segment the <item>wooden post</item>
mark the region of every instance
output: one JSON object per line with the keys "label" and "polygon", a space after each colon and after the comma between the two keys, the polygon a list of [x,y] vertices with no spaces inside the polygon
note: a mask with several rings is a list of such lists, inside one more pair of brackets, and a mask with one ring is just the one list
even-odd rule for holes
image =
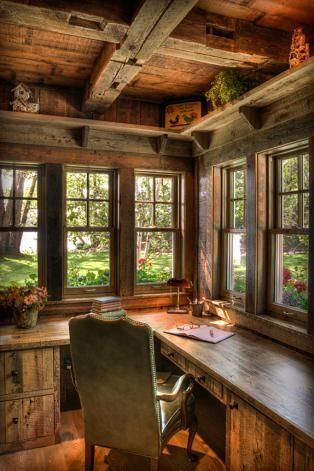
{"label": "wooden post", "polygon": [[63,193],[62,168],[62,164],[46,164],[45,168],[46,172],[45,198],[46,214],[46,248],[47,286],[50,300],[61,300],[63,292],[63,247],[62,224],[63,214],[61,209],[63,205],[62,197]]}
{"label": "wooden post", "polygon": [[246,288],[246,311],[255,314],[261,314],[265,312],[266,306],[266,249],[267,205],[267,178],[266,157],[261,154],[253,154],[247,157],[247,177],[246,200],[247,259]]}

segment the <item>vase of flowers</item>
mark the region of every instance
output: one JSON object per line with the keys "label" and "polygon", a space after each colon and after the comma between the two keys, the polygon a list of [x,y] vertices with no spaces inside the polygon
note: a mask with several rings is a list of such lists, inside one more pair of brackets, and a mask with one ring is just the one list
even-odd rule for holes
{"label": "vase of flowers", "polygon": [[14,320],[18,328],[26,329],[31,328],[36,326],[38,318],[38,314],[44,307],[47,301],[47,291],[45,287],[35,287],[29,286],[23,287],[11,286],[0,296],[0,306],[6,310],[10,309]]}

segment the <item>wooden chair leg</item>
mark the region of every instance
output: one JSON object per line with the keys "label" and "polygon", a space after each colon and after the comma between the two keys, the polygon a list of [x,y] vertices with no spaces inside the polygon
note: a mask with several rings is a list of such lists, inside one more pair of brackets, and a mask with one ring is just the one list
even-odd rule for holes
{"label": "wooden chair leg", "polygon": [[188,442],[187,445],[187,454],[190,461],[194,462],[198,460],[198,456],[192,452],[192,447],[193,443],[197,430],[197,420],[195,416],[189,428]]}
{"label": "wooden chair leg", "polygon": [[151,458],[150,463],[150,471],[159,471],[159,458]]}
{"label": "wooden chair leg", "polygon": [[85,471],[93,471],[94,463],[94,458],[95,446],[88,443],[86,439],[85,440]]}

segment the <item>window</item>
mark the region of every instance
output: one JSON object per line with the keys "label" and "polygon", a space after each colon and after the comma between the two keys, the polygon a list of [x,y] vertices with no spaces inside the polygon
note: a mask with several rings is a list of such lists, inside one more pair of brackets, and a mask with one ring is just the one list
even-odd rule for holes
{"label": "window", "polygon": [[272,267],[271,309],[280,312],[294,312],[297,318],[299,312],[302,319],[302,313],[308,309],[308,272],[309,238],[309,154],[305,151],[274,157],[274,190],[273,213],[273,228],[271,232],[273,266]]}
{"label": "window", "polygon": [[113,256],[115,242],[114,231],[113,196],[113,172],[93,169],[74,169],[66,168],[65,173],[65,255],[65,294],[83,293],[90,294],[97,292],[112,291],[114,283]]}
{"label": "window", "polygon": [[246,288],[246,239],[245,216],[246,175],[246,169],[242,166],[238,166],[224,169],[223,176],[223,186],[224,190],[223,201],[223,245],[224,249],[223,266],[222,272],[223,276],[223,284],[222,289],[225,296],[229,297],[234,296],[243,299]]}
{"label": "window", "polygon": [[181,220],[179,208],[179,197],[180,175],[151,174],[137,173],[135,177],[135,215],[136,237],[136,285],[159,284],[166,282],[169,278],[179,276],[181,271],[180,263],[181,261],[181,237],[180,230]]}
{"label": "window", "polygon": [[39,189],[38,191],[40,177],[39,170],[35,167],[0,165],[0,268],[0,289],[15,284],[21,286],[32,281],[33,284],[42,283],[42,278],[39,274],[40,263],[39,250],[39,203]]}

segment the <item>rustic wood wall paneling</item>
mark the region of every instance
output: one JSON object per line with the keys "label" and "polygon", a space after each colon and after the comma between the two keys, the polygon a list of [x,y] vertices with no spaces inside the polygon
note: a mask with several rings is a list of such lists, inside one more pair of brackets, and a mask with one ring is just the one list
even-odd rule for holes
{"label": "rustic wood wall paneling", "polygon": [[134,168],[125,168],[120,170],[119,193],[119,209],[120,213],[119,242],[119,276],[118,288],[120,296],[132,296],[134,293],[135,256],[135,223],[134,218],[135,206],[134,202],[135,180]]}
{"label": "rustic wood wall paneling", "polygon": [[247,261],[246,284],[246,311],[255,314],[260,314],[265,312],[266,306],[266,241],[267,215],[267,164],[265,155],[254,153],[247,157],[247,176],[246,201]]}
{"label": "rustic wood wall paneling", "polygon": [[189,171],[193,172],[193,167],[194,163],[192,158],[186,158],[162,156],[157,154],[138,154],[134,153],[88,150],[80,148],[75,149],[37,146],[30,145],[1,143],[0,141],[0,160],[7,160],[21,162],[50,163],[85,165],[105,166],[117,168],[141,168],[149,170],[157,169],[166,171],[170,170],[175,171]]}
{"label": "rustic wood wall paneling", "polygon": [[63,272],[62,253],[63,241],[62,237],[63,227],[62,207],[63,191],[62,164],[48,164],[45,166],[46,174],[46,183],[45,187],[46,199],[45,203],[46,209],[46,246],[45,251],[46,255],[47,279],[47,284],[49,295],[49,299],[54,300],[61,300],[63,292]]}
{"label": "rustic wood wall paneling", "polygon": [[312,136],[309,141],[310,147],[310,156],[309,160],[310,164],[310,195],[309,199],[310,203],[309,231],[309,270],[308,274],[309,294],[308,322],[308,333],[314,336],[314,249],[313,251],[314,243],[314,136]]}

